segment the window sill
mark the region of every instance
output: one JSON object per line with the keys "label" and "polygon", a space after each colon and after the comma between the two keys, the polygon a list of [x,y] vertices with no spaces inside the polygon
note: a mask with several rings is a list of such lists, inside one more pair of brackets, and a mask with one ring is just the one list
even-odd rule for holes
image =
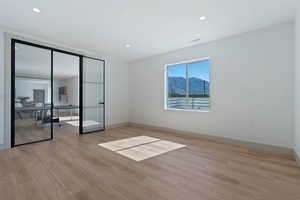
{"label": "window sill", "polygon": [[165,111],[176,111],[191,112],[195,112],[206,113],[210,112],[210,109],[206,110],[200,110],[202,109],[197,110],[189,109],[182,109],[168,108],[164,108]]}

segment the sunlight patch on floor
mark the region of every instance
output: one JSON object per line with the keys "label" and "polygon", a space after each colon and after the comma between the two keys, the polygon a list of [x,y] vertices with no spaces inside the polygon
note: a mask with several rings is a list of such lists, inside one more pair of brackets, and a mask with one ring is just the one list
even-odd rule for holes
{"label": "sunlight patch on floor", "polygon": [[115,152],[133,160],[137,161],[141,161],[147,159],[166,153],[172,151],[185,147],[187,146],[185,145],[184,145],[168,141],[146,136],[136,136],[138,137],[133,137],[125,139],[118,140],[110,142],[98,144],[100,146]]}

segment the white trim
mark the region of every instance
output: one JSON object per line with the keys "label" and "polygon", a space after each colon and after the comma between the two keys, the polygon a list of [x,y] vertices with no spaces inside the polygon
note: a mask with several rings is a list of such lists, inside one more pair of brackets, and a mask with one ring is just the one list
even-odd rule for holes
{"label": "white trim", "polygon": [[294,150],[294,154],[296,162],[300,168],[300,158],[296,151],[297,150]]}
{"label": "white trim", "polygon": [[4,60],[5,64],[4,65],[5,79],[4,77],[5,85],[5,90],[4,103],[5,107],[4,114],[5,118],[4,125],[4,143],[3,147],[6,148],[11,148],[11,37],[8,33],[4,32],[4,45],[5,43],[4,50],[5,55]]}
{"label": "white trim", "polygon": [[129,122],[122,122],[124,123],[111,124],[106,126],[106,130],[117,128],[129,126]]}
{"label": "white trim", "polygon": [[165,65],[164,68],[164,100],[163,98],[164,106],[164,110],[166,110],[168,108],[167,105],[168,89],[167,73],[167,69],[168,65]]}
{"label": "white trim", "polygon": [[180,109],[168,108],[167,105],[168,89],[167,72],[167,68],[170,66],[182,64],[190,64],[196,62],[205,61],[209,61],[209,77],[210,81],[209,88],[210,94],[211,92],[211,58],[209,57],[202,57],[204,58],[199,58],[190,60],[182,61],[174,63],[164,65],[164,103],[164,107],[163,109],[167,111],[179,111],[198,112],[210,112],[211,110],[211,97],[209,97],[210,107],[208,110],[203,109]]}
{"label": "white trim", "polygon": [[166,108],[163,110],[170,111],[177,111],[192,112],[202,112],[207,113],[211,111],[210,109],[204,110],[206,109],[182,109],[170,108]]}
{"label": "white trim", "polygon": [[189,60],[181,61],[174,63],[167,64],[166,63],[165,68],[168,66],[183,64],[190,64],[196,62],[208,60],[212,60],[211,59],[210,57],[202,57],[204,58],[200,58]]}
{"label": "white trim", "polygon": [[[193,132],[176,129],[169,128],[165,127],[161,127],[153,125],[145,124],[141,124],[133,122],[129,122],[129,126],[134,127],[163,132],[168,133],[191,136],[195,138],[207,139],[213,142],[216,142],[231,145],[237,145],[241,147],[254,150],[263,152],[274,153],[284,155],[293,156],[294,152],[295,151],[291,148],[278,146],[274,145],[259,143],[252,141],[238,139],[212,135],[205,133]],[[300,165],[300,160],[299,162],[299,167]]]}

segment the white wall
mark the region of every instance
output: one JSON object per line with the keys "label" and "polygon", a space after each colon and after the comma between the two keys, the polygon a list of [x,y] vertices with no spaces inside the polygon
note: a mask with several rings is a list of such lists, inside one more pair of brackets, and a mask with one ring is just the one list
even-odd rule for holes
{"label": "white wall", "polygon": [[[54,105],[79,105],[79,77],[75,76],[70,78],[59,80],[54,80],[53,83],[53,99]],[[67,91],[68,97],[67,99],[61,98],[63,99],[59,100],[59,88],[62,87],[67,87]]]}
{"label": "white wall", "polygon": [[0,149],[3,145],[4,141],[4,96],[5,92],[4,87],[5,89],[4,82],[5,84],[4,78],[5,74],[4,73],[4,41],[3,30],[0,29]]}
{"label": "white wall", "polygon": [[[129,121],[134,122],[208,134],[219,136],[287,147],[292,147],[294,138],[293,131],[293,24],[282,24],[265,29],[210,43],[187,48],[147,59],[130,64],[129,73],[127,64],[122,60],[114,57],[106,56],[106,125],[112,125],[128,121],[128,105],[130,105],[130,112]],[[208,113],[197,113],[163,110],[163,68],[164,64],[210,56],[212,60],[212,111]],[[4,126],[4,74],[4,46],[3,31],[0,30],[0,140],[0,148],[3,144]],[[128,101],[128,91],[130,96]]]}
{"label": "white wall", "polygon": [[54,105],[64,105],[65,103],[62,98],[62,100],[59,100],[59,88],[65,86],[65,81],[63,80],[54,80],[53,83],[53,101]]}
{"label": "white wall", "polygon": [[[292,22],[284,24],[277,25],[260,30],[205,44],[191,47],[131,63],[129,67],[129,86],[130,118],[131,122],[188,131],[241,140],[292,148],[293,144],[293,77],[294,51],[293,47],[294,39],[293,35],[294,31]],[[204,57],[211,57],[211,95],[212,105],[211,112],[201,112],[167,111],[163,110],[164,90],[164,64],[194,59]]]}
{"label": "white wall", "polygon": [[296,16],[295,23],[295,74],[294,72],[295,78],[295,101],[294,99],[295,105],[295,124],[294,122],[295,128],[295,150],[300,158],[300,9],[299,9]]}
{"label": "white wall", "polygon": [[24,79],[16,78],[15,82],[16,94],[16,98],[21,97],[27,97],[31,98],[26,101],[33,101],[33,93],[34,89],[40,89],[45,90],[45,101],[46,103],[50,103],[51,101],[51,85],[50,87],[51,82],[49,80],[49,83],[43,83],[39,82],[39,79]]}
{"label": "white wall", "polygon": [[[93,57],[101,58],[105,59],[106,63],[106,107],[106,126],[110,126],[116,124],[128,122],[128,66],[127,62],[120,58],[113,56],[102,56],[102,54],[90,52],[69,47],[39,38],[36,38],[26,34],[17,33],[21,38],[25,37],[35,41],[35,40],[40,41],[44,44],[52,44],[53,47],[76,52],[82,52],[88,55],[94,55]],[[10,114],[4,112],[10,112],[9,105],[10,97],[9,90],[4,87],[10,87],[9,80],[10,74],[4,74],[4,68],[7,69],[10,67],[9,64],[4,65],[4,51],[7,44],[4,39],[4,32],[10,32],[10,30],[5,30],[0,28],[0,96],[0,148],[4,147],[2,146],[8,147],[10,143]],[[4,83],[4,76],[9,77]],[[4,109],[4,101],[7,108],[8,109]],[[10,63],[8,58],[7,63]],[[3,125],[5,119],[5,126]],[[8,95],[4,95],[5,92]],[[4,143],[6,145],[1,145]]]}
{"label": "white wall", "polygon": [[128,100],[128,64],[118,59],[110,57],[106,58],[105,74],[106,92],[105,91],[106,111],[106,123],[108,126],[116,124],[124,123],[128,122],[129,101]]}
{"label": "white wall", "polygon": [[79,105],[79,77],[77,76],[75,77],[73,77],[68,79],[67,78],[66,85],[68,89],[68,93],[69,97],[68,104],[75,105]]}

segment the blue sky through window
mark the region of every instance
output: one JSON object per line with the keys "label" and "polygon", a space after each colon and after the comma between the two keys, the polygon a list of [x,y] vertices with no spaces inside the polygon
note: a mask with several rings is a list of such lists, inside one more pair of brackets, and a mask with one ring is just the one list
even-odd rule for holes
{"label": "blue sky through window", "polygon": [[[188,63],[189,69],[189,75],[190,79],[192,77],[200,78],[203,80],[209,81],[210,80],[209,75],[209,60],[203,60],[205,61],[200,61],[189,64]],[[181,77],[185,78],[185,64],[180,64],[176,65],[170,66],[168,68],[168,76],[171,77]]]}
{"label": "blue sky through window", "polygon": [[180,64],[178,65],[173,65],[168,67],[168,76],[171,77],[181,77],[186,78],[186,73],[185,64]]}

